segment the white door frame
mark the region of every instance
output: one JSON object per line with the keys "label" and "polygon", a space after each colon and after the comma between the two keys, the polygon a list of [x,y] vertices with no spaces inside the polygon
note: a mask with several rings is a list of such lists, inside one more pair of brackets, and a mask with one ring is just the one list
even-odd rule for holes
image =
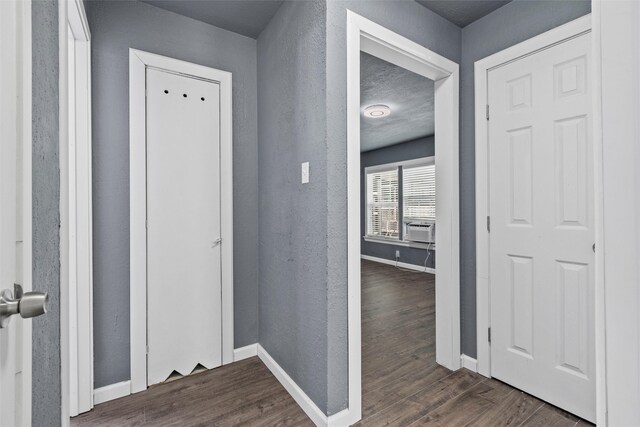
{"label": "white door frame", "polygon": [[[89,26],[83,2],[78,0],[61,1],[59,6],[60,36],[60,198],[61,227],[60,231],[61,291],[61,342],[63,398],[63,420],[68,423],[68,418],[90,410],[93,406],[93,289],[92,214],[91,97],[91,50]],[[68,35],[74,40],[74,52],[69,52]],[[69,88],[69,75],[74,77],[73,88]],[[69,97],[70,89],[73,89],[74,100]],[[69,64],[69,57],[76,59],[74,64]],[[72,104],[74,117],[69,117]]]}
{"label": "white door frame", "polygon": [[233,333],[233,191],[232,150],[232,74],[227,72],[134,49],[129,49],[130,163],[130,304],[131,394],[147,389],[147,290],[146,175],[146,68],[150,67],[214,82],[220,84],[220,155],[221,217],[222,315],[222,365],[233,362],[234,337]]}
{"label": "white door frame", "polygon": [[640,162],[640,129],[637,124],[640,113],[640,30],[637,25],[640,20],[640,1],[593,1],[594,60],[596,64],[594,89],[595,119],[594,141],[599,144],[600,163],[598,172],[603,185],[600,197],[603,202],[598,208],[606,234],[597,235],[596,263],[602,269],[595,279],[602,280],[601,286],[596,282],[596,334],[597,400],[598,425],[640,425],[640,316],[640,267],[637,262],[640,257],[640,194],[640,172],[637,167]]}
{"label": "white door frame", "polygon": [[[488,122],[486,118],[486,107],[488,103],[488,72],[492,69],[591,31],[591,15],[586,15],[480,60],[475,63],[475,147],[476,169],[476,284],[477,330],[477,368],[479,373],[487,377],[491,377],[490,362],[490,348],[487,331],[490,326],[490,316],[489,233],[487,227],[487,218],[489,214],[488,145]],[[595,233],[596,247],[601,247],[603,232],[602,209],[602,144],[595,131],[594,142],[595,221]],[[596,251],[595,260],[596,278],[595,283],[596,293],[596,355],[600,354],[599,349],[604,348],[604,323],[602,291],[604,287],[603,278],[603,251]],[[603,360],[596,356],[596,380],[598,408],[596,421],[600,424],[604,421],[606,400],[602,392],[604,369]],[[599,121],[600,113],[594,106],[593,123],[597,128]],[[598,56],[594,56],[591,74],[599,67]],[[597,88],[592,83],[592,92],[594,96],[594,105],[597,105]]]}
{"label": "white door frame", "polygon": [[[32,24],[31,1],[20,0],[4,6],[11,8],[11,13],[3,13],[0,17],[0,29],[3,33],[0,57],[2,68],[0,85],[3,95],[2,112],[2,123],[9,116],[12,122],[8,127],[0,126],[0,139],[4,145],[7,141],[18,142],[16,157],[20,163],[15,164],[15,158],[10,159],[12,164],[2,170],[16,170],[16,180],[4,185],[15,185],[18,198],[22,203],[21,209],[22,216],[17,221],[21,226],[22,244],[16,254],[22,268],[18,272],[24,292],[32,291],[32,125]],[[30,426],[32,418],[32,322],[14,318],[11,322],[20,322],[22,335],[17,341],[21,346],[21,370],[22,394],[16,401],[20,401],[22,405],[17,421],[19,426]],[[12,289],[12,283],[0,283],[0,289]],[[11,41],[10,46],[3,44],[7,40]],[[16,201],[11,201],[15,207]],[[4,110],[5,106],[9,111]]]}
{"label": "white door frame", "polygon": [[360,51],[366,52],[435,81],[435,113],[437,178],[436,183],[438,232],[436,236],[438,252],[436,259],[436,362],[454,371],[460,367],[461,360],[460,349],[459,249],[459,169],[458,165],[459,115],[459,65],[408,39],[348,10],[347,15],[347,146],[348,214],[348,306],[349,420],[352,424],[361,418],[361,301],[360,246],[361,242],[360,213]]}

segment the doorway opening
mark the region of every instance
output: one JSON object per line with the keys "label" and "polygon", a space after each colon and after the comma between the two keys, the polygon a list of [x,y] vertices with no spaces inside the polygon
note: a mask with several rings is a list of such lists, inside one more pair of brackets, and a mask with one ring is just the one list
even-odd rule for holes
{"label": "doorway opening", "polygon": [[[435,300],[436,172],[434,121],[434,81],[367,53],[360,53],[361,136],[360,140],[362,240],[361,244],[362,344],[363,418],[375,424],[385,408],[405,398],[408,390],[418,390],[451,373],[435,362]],[[382,398],[380,390],[396,390]]]}
{"label": "doorway opening", "polygon": [[[361,419],[364,411],[362,397],[373,374],[362,369],[369,369],[369,360],[385,358],[375,349],[367,347],[368,327],[381,321],[368,316],[377,309],[369,304],[369,297],[376,292],[374,282],[377,275],[384,276],[387,267],[392,275],[415,275],[414,270],[430,273],[422,288],[414,289],[418,296],[422,291],[426,292],[423,308],[433,306],[429,323],[429,313],[424,309],[422,322],[433,327],[431,344],[426,334],[417,338],[415,350],[427,358],[430,351],[434,369],[441,365],[452,370],[460,368],[460,318],[459,318],[459,206],[458,206],[458,65],[451,61],[407,39],[354,13],[347,11],[347,176],[348,176],[349,418],[354,421]],[[362,142],[384,144],[385,137],[376,142],[376,138],[367,137],[368,127],[361,127],[361,115],[367,115],[367,120],[382,122],[393,117],[395,106],[386,104],[383,99],[369,98],[366,87],[361,87],[363,73],[369,66],[405,74],[426,86],[433,86],[433,128],[438,142],[432,141],[431,150],[411,159],[382,162],[365,169],[364,154],[361,153]],[[365,253],[369,245],[392,255],[384,262],[384,257],[374,257]],[[372,125],[372,135],[384,135],[384,125]],[[429,143],[414,141],[416,147],[429,150]],[[411,255],[422,259],[418,262],[404,263]],[[427,135],[423,128],[414,138]],[[419,366],[405,367],[408,373]],[[436,281],[432,274],[436,269],[438,276]],[[431,303],[429,300],[429,286],[431,286]],[[423,101],[430,97],[426,92]],[[401,271],[395,267],[413,271]]]}

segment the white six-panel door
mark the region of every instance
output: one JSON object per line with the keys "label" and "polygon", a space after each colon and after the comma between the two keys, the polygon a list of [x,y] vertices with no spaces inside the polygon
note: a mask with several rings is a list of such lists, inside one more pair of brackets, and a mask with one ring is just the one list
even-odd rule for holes
{"label": "white six-panel door", "polygon": [[222,364],[221,317],[221,248],[218,240],[220,236],[220,96],[218,83],[147,68],[146,82],[147,92],[147,279],[148,304],[147,311],[148,385],[164,381],[174,370],[184,375],[188,374],[199,364],[211,369]]}
{"label": "white six-panel door", "polygon": [[594,263],[594,213],[590,70],[590,33],[575,38],[489,71],[488,89],[490,111],[489,132],[491,369],[492,376],[589,420],[595,420]]}

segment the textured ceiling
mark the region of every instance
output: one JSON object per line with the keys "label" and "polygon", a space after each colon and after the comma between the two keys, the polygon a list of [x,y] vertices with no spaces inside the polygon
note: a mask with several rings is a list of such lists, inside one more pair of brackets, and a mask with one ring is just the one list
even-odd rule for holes
{"label": "textured ceiling", "polygon": [[511,1],[512,0],[415,0],[419,3],[436,13],[457,25],[463,27],[479,19]]}
{"label": "textured ceiling", "polygon": [[368,118],[361,115],[361,152],[372,150],[423,137],[434,135],[434,82],[426,78],[361,51],[361,113],[368,105],[381,104],[388,105],[391,109],[391,115],[381,118]]}
{"label": "textured ceiling", "polygon": [[267,25],[282,3],[282,0],[141,0],[144,2],[172,12],[205,22],[209,24],[253,38],[257,37]]}

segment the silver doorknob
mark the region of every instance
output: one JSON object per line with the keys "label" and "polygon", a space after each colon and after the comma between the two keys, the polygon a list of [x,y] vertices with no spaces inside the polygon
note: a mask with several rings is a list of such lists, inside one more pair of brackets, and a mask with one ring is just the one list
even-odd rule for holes
{"label": "silver doorknob", "polygon": [[0,328],[5,328],[8,324],[11,316],[18,314],[23,318],[32,318],[46,313],[49,298],[47,293],[37,292],[31,292],[23,293],[21,285],[14,284],[14,292],[8,289],[4,290],[0,293]]}

